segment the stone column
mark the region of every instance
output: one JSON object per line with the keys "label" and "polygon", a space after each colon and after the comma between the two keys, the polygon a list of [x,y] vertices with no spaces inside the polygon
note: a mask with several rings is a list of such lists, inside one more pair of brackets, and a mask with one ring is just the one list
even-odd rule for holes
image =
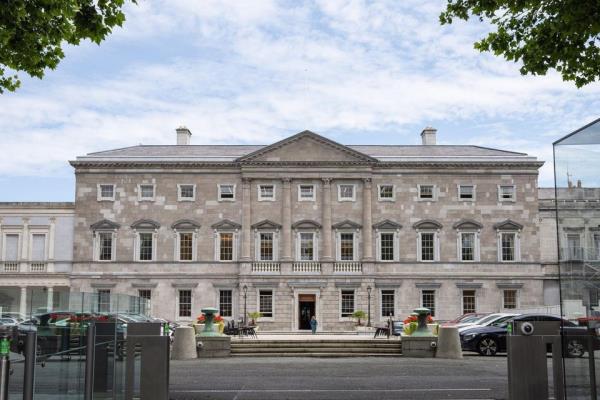
{"label": "stone column", "polygon": [[242,254],[241,261],[246,262],[251,261],[251,245],[252,241],[251,224],[251,180],[247,178],[244,178],[242,184]]}
{"label": "stone column", "polygon": [[291,234],[292,216],[291,191],[291,179],[285,177],[282,181],[282,256],[281,261],[292,261],[291,252],[291,244],[292,232]]}
{"label": "stone column", "polygon": [[323,249],[321,257],[322,261],[333,261],[332,248],[332,223],[331,200],[331,178],[323,178],[323,189],[322,208],[323,240]]}
{"label": "stone column", "polygon": [[27,287],[21,287],[20,303],[20,307],[19,312],[24,316],[28,315],[27,314]]}
{"label": "stone column", "polygon": [[363,215],[362,220],[363,230],[362,234],[363,242],[363,261],[373,261],[372,242],[372,212],[371,208],[372,194],[372,187],[371,178],[365,178],[363,181]]}
{"label": "stone column", "polygon": [[53,309],[53,287],[47,287],[47,312],[51,312]]}

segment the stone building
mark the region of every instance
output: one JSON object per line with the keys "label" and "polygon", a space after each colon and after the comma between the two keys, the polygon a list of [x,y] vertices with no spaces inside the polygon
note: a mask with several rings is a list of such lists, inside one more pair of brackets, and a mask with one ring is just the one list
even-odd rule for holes
{"label": "stone building", "polygon": [[74,207],[74,203],[0,203],[0,313],[10,312],[19,313],[25,316],[32,313],[60,308],[68,304],[68,296],[72,264]]}
{"label": "stone building", "polygon": [[311,315],[316,315],[321,330],[350,330],[354,310],[370,311],[372,323],[378,324],[389,316],[402,317],[421,305],[433,309],[437,319],[449,319],[468,311],[494,311],[542,305],[546,271],[540,260],[537,179],[541,162],[525,154],[473,146],[436,145],[436,129],[426,128],[421,134],[423,145],[342,145],[307,130],[268,146],[240,145],[190,145],[191,132],[183,127],[177,130],[177,145],[143,145],[88,154],[71,161],[76,173],[73,290],[96,291],[106,297],[114,293],[127,293],[152,298],[153,315],[180,321],[193,320],[204,306],[216,306],[226,318],[242,318],[246,312],[261,311],[260,325],[263,330],[304,330]]}

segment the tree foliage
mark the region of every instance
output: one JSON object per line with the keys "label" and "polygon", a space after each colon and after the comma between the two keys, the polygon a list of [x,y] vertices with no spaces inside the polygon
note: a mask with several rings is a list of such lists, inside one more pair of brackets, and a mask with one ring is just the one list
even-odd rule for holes
{"label": "tree foliage", "polygon": [[42,78],[47,68],[55,69],[64,56],[63,46],[67,44],[78,45],[81,40],[88,39],[97,44],[103,41],[115,26],[122,26],[125,19],[122,8],[126,0],[0,0],[0,94],[6,90],[13,91],[19,87],[20,83],[17,75],[9,71],[24,72],[33,77]]}
{"label": "tree foliage", "polygon": [[600,77],[600,0],[449,0],[445,10],[440,14],[441,24],[451,24],[454,18],[465,20],[475,16],[482,21],[489,21],[497,29],[474,44],[476,49],[504,56],[508,60],[522,63],[521,74],[544,75],[550,69],[556,69],[565,81],[574,81],[578,88],[595,81]]}

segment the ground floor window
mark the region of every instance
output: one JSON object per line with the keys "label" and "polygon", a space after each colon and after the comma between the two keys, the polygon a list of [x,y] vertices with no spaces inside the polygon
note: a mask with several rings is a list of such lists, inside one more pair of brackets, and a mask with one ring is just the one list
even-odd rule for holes
{"label": "ground floor window", "polygon": [[431,311],[431,317],[435,316],[435,290],[422,290],[421,301],[421,306],[427,308]]}
{"label": "ground floor window", "polygon": [[178,316],[184,318],[190,318],[192,314],[192,290],[179,290]]}
{"label": "ground floor window", "polygon": [[476,311],[476,291],[474,290],[463,290],[462,293],[462,304],[463,314],[471,313],[475,313]]}
{"label": "ground floor window", "polygon": [[384,317],[394,316],[395,314],[394,302],[395,296],[395,290],[381,290],[381,316]]}
{"label": "ground floor window", "polygon": [[262,317],[269,318],[273,317],[273,290],[259,290],[259,311]]}
{"label": "ground floor window", "polygon": [[341,290],[341,317],[346,318],[351,317],[354,312],[354,290]]}
{"label": "ground floor window", "polygon": [[97,304],[98,312],[110,312],[110,296],[111,292],[110,289],[99,289],[97,292],[98,296],[97,300]]}
{"label": "ground floor window", "polygon": [[219,290],[219,312],[222,317],[232,317],[233,311],[232,290]]}
{"label": "ground floor window", "polygon": [[503,308],[506,309],[516,309],[517,307],[517,290],[515,289],[505,289],[503,292]]}

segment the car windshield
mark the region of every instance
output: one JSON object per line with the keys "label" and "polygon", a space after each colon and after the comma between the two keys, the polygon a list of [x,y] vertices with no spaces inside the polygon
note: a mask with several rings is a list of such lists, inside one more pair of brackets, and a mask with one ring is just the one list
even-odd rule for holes
{"label": "car windshield", "polygon": [[[510,316],[506,316],[496,319],[498,320],[493,321],[493,325],[499,324],[500,324],[509,320],[515,317],[511,315]],[[488,322],[490,322],[489,320]],[[500,325],[496,325],[498,326]]]}
{"label": "car windshield", "polygon": [[481,318],[481,316],[474,315],[470,315],[472,316],[465,317],[460,320],[459,323],[469,323],[474,322]]}
{"label": "car windshield", "polygon": [[483,325],[488,322],[492,321],[497,318],[498,318],[498,314],[491,314],[493,315],[482,316],[484,317],[479,317],[479,319],[475,321],[472,321],[476,323],[476,324]]}

